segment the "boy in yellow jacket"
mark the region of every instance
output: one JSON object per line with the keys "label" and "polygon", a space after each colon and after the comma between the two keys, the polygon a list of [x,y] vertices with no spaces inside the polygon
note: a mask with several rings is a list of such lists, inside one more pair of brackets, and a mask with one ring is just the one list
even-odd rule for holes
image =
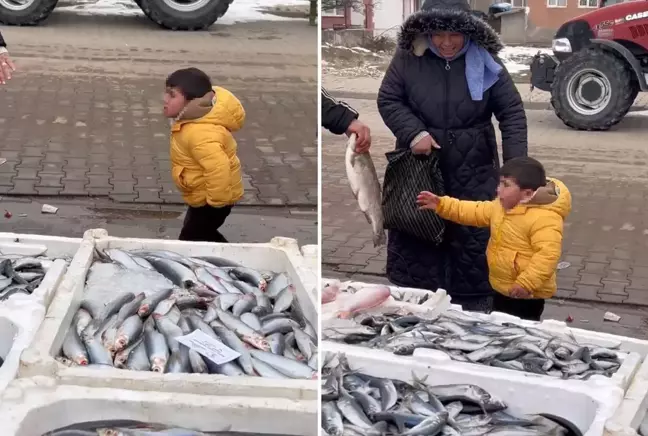
{"label": "boy in yellow jacket", "polygon": [[237,144],[232,134],[242,128],[245,120],[245,111],[239,100],[226,89],[212,86],[210,78],[203,72],[195,68],[177,70],[167,78],[164,102],[164,115],[172,120],[170,153],[173,180],[182,194],[188,208],[179,239],[194,241],[228,242],[218,230],[231,212],[232,207],[244,196],[240,162],[237,153]]}
{"label": "boy in yellow jacket", "polygon": [[546,300],[556,293],[556,268],[561,255],[563,223],[571,210],[571,195],[566,186],[559,180],[546,178],[544,169],[540,162],[529,157],[521,157],[508,160],[500,170],[500,182],[498,188],[498,198],[492,201],[463,201],[448,197],[439,197],[429,192],[421,192],[416,200],[420,208],[433,210],[444,219],[464,225],[479,227],[490,227],[490,237],[487,249],[487,258],[489,269],[489,281],[495,292],[492,310],[506,313],[530,320],[540,320]]}

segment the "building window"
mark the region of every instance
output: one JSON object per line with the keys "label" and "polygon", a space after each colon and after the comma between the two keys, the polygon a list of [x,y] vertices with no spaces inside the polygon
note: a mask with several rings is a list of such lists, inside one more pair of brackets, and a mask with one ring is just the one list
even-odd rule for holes
{"label": "building window", "polygon": [[333,9],[329,10],[322,10],[321,13],[322,16],[345,16],[345,9],[342,5],[342,7],[337,7]]}
{"label": "building window", "polygon": [[598,8],[598,0],[579,0],[579,8]]}
{"label": "building window", "polygon": [[[547,7],[552,8],[562,8],[567,7],[567,0],[547,0]],[[582,0],[578,0],[580,1]]]}
{"label": "building window", "polygon": [[511,0],[511,3],[513,7],[526,7],[527,5],[527,0]]}

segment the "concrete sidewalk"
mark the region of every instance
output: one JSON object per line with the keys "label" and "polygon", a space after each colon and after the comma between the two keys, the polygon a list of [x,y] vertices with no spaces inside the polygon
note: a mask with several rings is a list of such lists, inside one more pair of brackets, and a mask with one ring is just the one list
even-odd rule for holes
{"label": "concrete sidewalk", "polygon": [[[92,228],[105,228],[111,236],[163,239],[177,239],[184,220],[184,207],[171,205],[138,205],[113,202],[107,199],[84,200],[58,197],[17,198],[13,197],[0,197],[0,231],[7,232],[53,235],[69,237],[82,237],[85,230]],[[317,244],[317,212],[315,208],[299,208],[238,206],[234,208],[221,230],[223,234],[230,242],[266,243],[276,235],[298,239],[300,245]],[[42,204],[50,204],[59,208],[55,215],[41,213]],[[3,216],[7,211],[11,213],[11,217]]]}

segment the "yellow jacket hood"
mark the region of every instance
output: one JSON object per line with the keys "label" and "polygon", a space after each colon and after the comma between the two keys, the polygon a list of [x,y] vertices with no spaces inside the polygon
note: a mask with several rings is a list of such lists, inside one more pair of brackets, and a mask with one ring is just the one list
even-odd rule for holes
{"label": "yellow jacket hood", "polygon": [[526,206],[544,209],[559,214],[564,220],[570,214],[572,206],[572,201],[571,194],[566,185],[560,180],[548,177],[546,186],[539,188]]}
{"label": "yellow jacket hood", "polygon": [[173,130],[178,131],[184,123],[190,122],[200,124],[214,124],[224,127],[231,132],[236,132],[242,128],[245,120],[245,112],[243,107],[239,100],[230,92],[223,88],[215,86],[211,92],[200,98],[190,101],[176,119]]}

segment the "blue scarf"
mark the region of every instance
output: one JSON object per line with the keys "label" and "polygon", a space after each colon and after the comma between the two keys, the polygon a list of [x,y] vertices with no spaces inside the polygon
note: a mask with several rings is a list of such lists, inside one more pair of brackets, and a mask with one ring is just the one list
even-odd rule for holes
{"label": "blue scarf", "polygon": [[451,58],[446,58],[441,55],[433,44],[430,37],[429,46],[432,52],[437,56],[449,62],[465,54],[465,75],[470,94],[473,101],[482,101],[484,92],[489,89],[498,81],[502,66],[496,62],[487,50],[469,40],[459,52]]}

